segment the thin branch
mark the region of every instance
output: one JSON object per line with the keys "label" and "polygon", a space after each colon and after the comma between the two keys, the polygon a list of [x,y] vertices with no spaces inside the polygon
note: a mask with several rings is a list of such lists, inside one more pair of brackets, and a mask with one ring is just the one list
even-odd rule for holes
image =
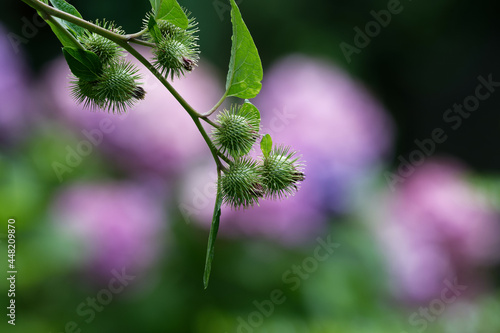
{"label": "thin branch", "polygon": [[126,42],[127,40],[126,36],[118,34],[75,16],[48,5],[40,1],[36,0],[21,0],[36,9],[49,15],[57,17],[80,26],[92,32],[94,32],[111,40],[115,42],[122,41]]}
{"label": "thin branch", "polygon": [[199,118],[203,120],[212,126],[218,128],[222,127],[218,124],[212,121],[208,118],[202,116]]}
{"label": "thin branch", "polygon": [[218,150],[217,149],[217,153],[219,157],[227,163],[229,164],[233,163],[230,159],[226,157],[223,153]]}
{"label": "thin branch", "polygon": [[138,32],[133,34],[128,34],[124,36],[129,40],[134,39],[140,37],[149,31],[148,30],[147,28],[144,29]]}
{"label": "thin branch", "polygon": [[[169,91],[177,100],[190,115],[201,134],[208,146],[216,163],[218,169],[225,169],[219,157],[219,151],[215,147],[212,141],[201,124],[200,121],[201,115],[194,110],[171,85],[161,73],[145,58],[135,49],[127,43],[119,42],[118,44],[126,50],[144,65]],[[230,160],[224,156],[220,158],[222,158],[225,162],[230,163]]]}
{"label": "thin branch", "polygon": [[[218,171],[219,170],[225,170],[225,168],[221,161],[220,162],[219,156],[220,152],[218,151],[208,135],[203,127],[200,122],[199,118],[191,116],[201,134],[209,147],[209,148],[216,163]],[[229,163],[230,161],[225,157],[224,156],[223,160]]]}
{"label": "thin branch", "polygon": [[116,44],[121,46],[138,60],[159,80],[182,106],[191,116],[195,118],[199,118],[200,114],[193,109],[173,87],[166,79],[146,58],[130,45],[121,41]]}
{"label": "thin branch", "polygon": [[140,45],[146,46],[151,48],[155,47],[155,44],[153,43],[148,42],[143,40],[137,39],[130,39],[129,41],[130,43],[134,43]]}
{"label": "thin branch", "polygon": [[201,115],[202,118],[206,118],[213,114],[220,106],[224,102],[227,97],[228,92],[226,91],[222,97],[212,109],[206,113]]}

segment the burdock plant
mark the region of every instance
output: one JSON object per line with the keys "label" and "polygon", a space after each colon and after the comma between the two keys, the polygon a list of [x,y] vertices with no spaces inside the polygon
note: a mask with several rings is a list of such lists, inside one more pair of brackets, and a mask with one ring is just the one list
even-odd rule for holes
{"label": "burdock plant", "polygon": [[[127,34],[112,22],[102,21],[91,22],[83,19],[75,7],[63,0],[41,0],[21,0],[35,9],[48,24],[63,46],[62,50],[73,76],[71,80],[71,93],[77,101],[92,109],[102,109],[114,113],[122,113],[144,98],[146,93],[141,84],[141,77],[137,69],[125,59],[125,51],[134,57],[146,67],[178,101],[190,116],[206,142],[216,164],[218,176],[216,201],[209,236],[203,280],[206,289],[208,284],[214,252],[214,247],[223,203],[234,209],[244,209],[256,205],[263,199],[281,199],[295,193],[304,179],[303,166],[295,152],[288,146],[274,146],[269,134],[262,136],[260,132],[260,111],[248,100],[257,96],[260,91],[263,72],[259,54],[235,1],[230,0],[233,35],[231,53],[226,83],[226,91],[214,107],[203,113],[194,110],[171,85],[168,80],[179,79],[196,68],[199,57],[197,22],[174,0],[150,0],[152,10],[145,17],[143,29],[137,33]],[[229,96],[245,100],[242,104],[234,104],[227,110],[222,110],[214,120],[210,119]],[[135,49],[132,44],[151,47],[152,56],[149,61]],[[256,159],[250,157],[249,152],[261,136],[260,147],[263,155]],[[204,121],[213,127],[210,137],[200,122]]]}

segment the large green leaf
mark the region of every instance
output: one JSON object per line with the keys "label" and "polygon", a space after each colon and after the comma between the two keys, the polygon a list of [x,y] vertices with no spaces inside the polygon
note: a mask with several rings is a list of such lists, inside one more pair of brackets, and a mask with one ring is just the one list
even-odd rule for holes
{"label": "large green leaf", "polygon": [[[67,13],[77,17],[82,18],[81,14],[78,12],[76,8],[64,0],[50,0],[51,4],[56,8]],[[61,24],[62,25],[72,32],[75,36],[80,36],[84,34],[85,30],[85,29],[75,24],[57,18],[57,19]]]}
{"label": "large green leaf", "polygon": [[238,7],[234,0],[230,0],[232,8],[231,15],[233,30],[231,55],[226,84],[226,88],[227,96],[233,96],[241,98],[254,98],[260,92],[262,84],[263,72],[261,61],[257,49],[249,31],[244,22]]}
{"label": "large green leaf", "polygon": [[211,267],[214,256],[215,244],[216,239],[219,227],[220,218],[221,214],[222,196],[220,185],[218,185],[217,195],[214,209],[212,223],[210,231],[209,236],[207,247],[206,260],[203,279],[204,286],[205,290],[208,287],[211,270]]}
{"label": "large green leaf", "polygon": [[84,80],[89,81],[94,81],[98,79],[102,71],[102,64],[98,56],[93,52],[77,48],[67,47],[63,47],[63,53],[70,69],[73,74],[77,77]]}
{"label": "large green leaf", "polygon": [[154,14],[155,20],[165,20],[183,29],[187,28],[189,23],[188,19],[184,11],[181,7],[176,0],[150,0]]}

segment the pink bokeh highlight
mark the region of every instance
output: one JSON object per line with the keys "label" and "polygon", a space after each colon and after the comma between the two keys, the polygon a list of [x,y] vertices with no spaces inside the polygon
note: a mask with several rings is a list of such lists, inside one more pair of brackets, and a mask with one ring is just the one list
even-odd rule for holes
{"label": "pink bokeh highlight", "polygon": [[399,183],[395,191],[380,196],[383,200],[373,203],[377,207],[370,211],[377,221],[371,225],[383,251],[394,282],[393,290],[398,297],[417,302],[423,302],[438,296],[444,287],[443,281],[456,279],[469,287],[483,285],[477,282],[481,279],[480,269],[498,261],[498,244],[500,232],[500,222],[498,213],[492,206],[485,195],[466,181],[467,172],[465,168],[457,163],[445,160],[431,160],[416,169],[415,173],[403,182]]}
{"label": "pink bokeh highlight", "polygon": [[80,257],[88,271],[102,277],[107,277],[113,269],[120,271],[125,268],[130,272],[141,272],[152,267],[161,256],[164,246],[167,223],[159,197],[154,193],[144,186],[130,183],[106,182],[103,183],[77,183],[59,190],[54,199],[50,209],[53,222],[60,236],[74,241],[75,246],[81,248]]}

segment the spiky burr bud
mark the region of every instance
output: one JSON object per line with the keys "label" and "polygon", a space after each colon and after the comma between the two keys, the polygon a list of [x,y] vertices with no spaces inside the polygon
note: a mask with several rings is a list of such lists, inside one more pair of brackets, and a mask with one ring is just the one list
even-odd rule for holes
{"label": "spiky burr bud", "polygon": [[132,64],[122,61],[120,62],[112,63],[108,66],[103,68],[101,75],[94,81],[88,81],[76,78],[71,83],[72,94],[78,102],[83,103],[86,107],[106,109],[115,113],[122,113],[126,111],[127,107],[131,107],[136,101],[144,98],[145,92],[138,81],[141,76],[137,74],[137,70]]}
{"label": "spiky burr bud", "polygon": [[[79,36],[79,40],[83,47],[87,50],[95,53],[99,58],[104,65],[108,65],[112,62],[118,61],[123,55],[123,49],[116,44],[112,41],[96,33],[85,30],[85,33],[81,36]],[[117,33],[121,34],[124,32],[119,27],[115,27],[113,22],[100,21],[96,21],[95,24],[103,28]]]}
{"label": "spiky burr bud", "polygon": [[219,180],[219,184],[224,202],[234,208],[247,208],[259,203],[258,202],[259,198],[264,197],[264,188],[262,184],[262,178],[257,163],[249,158],[242,158],[232,163],[227,170],[225,170]]}
{"label": "spiky burr bud", "polygon": [[[190,17],[190,13],[186,13],[189,20],[187,29],[182,29],[167,21],[163,20],[157,20],[157,26],[160,32],[159,36],[152,37],[149,33],[145,35],[145,38],[156,45],[153,49],[154,60],[153,65],[166,77],[170,76],[171,80],[175,77],[180,77],[186,73],[192,71],[197,65],[199,58],[199,47],[197,43],[198,38],[195,34],[199,31],[197,27],[197,23],[194,18]],[[145,21],[147,27],[148,16]]]}
{"label": "spiky burr bud", "polygon": [[265,188],[265,197],[273,199],[281,199],[290,195],[293,195],[298,189],[298,183],[306,178],[303,172],[304,164],[299,161],[299,157],[296,157],[296,152],[292,151],[290,147],[278,146],[272,149],[268,156],[264,156],[260,167],[261,171],[263,184]]}
{"label": "spiky burr bud", "polygon": [[229,110],[224,110],[217,116],[216,121],[219,126],[213,129],[212,134],[215,144],[224,154],[228,154],[234,158],[237,158],[245,155],[248,153],[259,136],[260,124],[260,115],[257,109],[251,103],[244,103],[242,106],[232,105]]}

